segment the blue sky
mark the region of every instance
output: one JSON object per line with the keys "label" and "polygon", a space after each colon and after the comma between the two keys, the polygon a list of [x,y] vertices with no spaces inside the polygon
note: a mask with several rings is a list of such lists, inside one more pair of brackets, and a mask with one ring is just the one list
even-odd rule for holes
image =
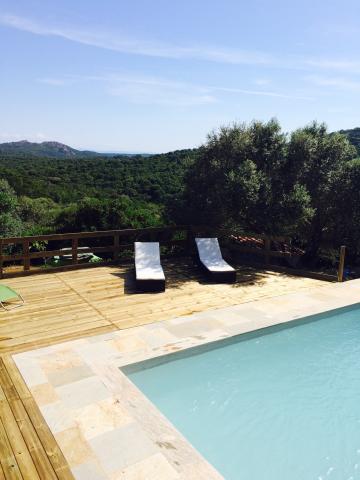
{"label": "blue sky", "polygon": [[0,42],[1,64],[0,87],[0,142],[28,139],[32,141],[57,140],[75,147],[106,151],[133,151],[160,152],[201,145],[210,130],[235,121],[266,120],[276,116],[287,132],[314,120],[325,121],[331,130],[360,126],[359,103],[360,85],[360,4],[359,0],[343,1],[275,0],[271,1],[213,0],[75,0],[50,1],[40,0],[0,0]]}

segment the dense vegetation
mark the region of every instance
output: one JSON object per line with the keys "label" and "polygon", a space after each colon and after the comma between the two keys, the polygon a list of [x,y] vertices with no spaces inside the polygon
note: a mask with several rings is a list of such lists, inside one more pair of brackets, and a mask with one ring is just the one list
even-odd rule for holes
{"label": "dense vegetation", "polygon": [[323,241],[336,245],[344,241],[357,250],[360,246],[360,233],[356,219],[360,214],[360,195],[359,188],[360,160],[354,160],[357,154],[355,147],[351,145],[346,136],[339,133],[328,133],[324,125],[315,123],[295,131],[289,136],[284,134],[276,120],[267,123],[255,122],[249,125],[237,125],[223,128],[209,135],[207,143],[201,148],[197,158],[188,171],[185,182],[186,188],[181,211],[189,214],[189,221],[195,221],[201,216],[207,224],[237,226],[254,232],[278,235],[286,234],[307,240],[307,255],[309,259],[315,258]]}
{"label": "dense vegetation", "polygon": [[120,195],[127,195],[132,198],[164,204],[168,201],[168,197],[179,191],[183,184],[184,166],[188,157],[192,157],[195,153],[187,150],[148,157],[141,156],[105,158],[100,156],[93,159],[55,159],[31,157],[27,155],[7,156],[0,156],[0,176],[6,178],[18,195],[24,195],[32,197],[48,197],[57,203],[64,204],[75,202],[84,197],[95,197],[101,199],[115,198]]}
{"label": "dense vegetation", "polygon": [[339,134],[340,133],[346,135],[350,142],[351,143],[355,146],[359,155],[360,155],[360,127],[358,128],[351,129],[345,130],[340,130]]}
{"label": "dense vegetation", "polygon": [[[120,156],[112,158],[97,157],[93,159],[55,159],[31,157],[27,155],[0,155],[0,177],[4,180],[0,186],[0,194],[6,190],[6,198],[12,195],[12,227],[0,221],[0,235],[33,234],[54,231],[73,231],[151,226],[172,222],[167,213],[167,206],[171,205],[184,189],[184,174],[188,164],[196,155],[196,150],[184,150],[167,154],[145,157],[140,155],[128,157]],[[5,179],[8,184],[6,188]]]}
{"label": "dense vegetation", "polygon": [[24,154],[10,155],[0,154],[0,235],[19,235],[54,232],[153,226],[174,223],[208,224],[216,227],[225,226],[255,233],[284,234],[306,241],[308,261],[315,259],[324,240],[335,247],[344,242],[357,254],[360,250],[360,163],[356,149],[348,140],[356,144],[356,133],[329,133],[324,125],[313,123],[288,135],[284,133],[276,120],[266,123],[236,124],[211,133],[206,143],[199,149],[177,151],[166,154],[150,156],[128,156],[61,159],[32,157]]}

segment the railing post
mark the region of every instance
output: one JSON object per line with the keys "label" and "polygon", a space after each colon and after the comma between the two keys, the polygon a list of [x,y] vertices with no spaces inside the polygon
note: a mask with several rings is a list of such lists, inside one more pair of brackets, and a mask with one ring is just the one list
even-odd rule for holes
{"label": "railing post", "polygon": [[30,251],[30,244],[29,240],[24,240],[23,242],[23,246],[24,264],[23,262],[24,271],[26,271],[30,270],[30,259],[29,255]]}
{"label": "railing post", "polygon": [[186,232],[186,248],[187,254],[190,254],[191,252],[192,243],[193,231],[192,227],[191,225],[187,227]]}
{"label": "railing post", "polygon": [[77,264],[78,262],[78,238],[73,238],[72,241],[72,264]]}
{"label": "railing post", "polygon": [[264,241],[265,245],[265,261],[266,265],[269,265],[270,263],[270,255],[271,241],[269,237],[265,237]]}
{"label": "railing post", "polygon": [[3,278],[3,246],[2,239],[0,239],[0,279]]}
{"label": "railing post", "polygon": [[154,232],[151,228],[150,233],[150,241],[157,241],[159,237],[159,232]]}
{"label": "railing post", "polygon": [[338,270],[338,282],[343,282],[344,269],[345,259],[346,250],[346,246],[341,246],[340,249],[339,265]]}
{"label": "railing post", "polygon": [[115,233],[114,234],[114,242],[113,246],[114,246],[113,256],[113,260],[116,261],[119,259],[119,244],[120,246],[119,239],[119,233],[117,232]]}

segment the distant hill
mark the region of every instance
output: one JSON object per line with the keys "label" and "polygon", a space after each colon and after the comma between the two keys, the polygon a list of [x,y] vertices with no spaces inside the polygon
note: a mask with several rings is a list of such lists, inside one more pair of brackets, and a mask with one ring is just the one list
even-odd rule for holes
{"label": "distant hill", "polygon": [[348,138],[351,143],[355,146],[359,155],[360,155],[360,127],[358,127],[356,128],[344,130],[340,130],[340,133],[345,134]]}
{"label": "distant hill", "polygon": [[24,154],[33,156],[53,158],[81,158],[97,156],[101,154],[89,151],[80,151],[61,143],[53,141],[47,141],[39,143],[35,143],[24,140],[22,141],[2,143],[0,145],[0,154],[11,155]]}
{"label": "distant hill", "polygon": [[102,153],[85,150],[78,150],[64,144],[54,141],[45,141],[40,143],[30,142],[26,140],[12,142],[0,143],[0,155],[28,155],[34,157],[65,159],[77,158],[106,157],[124,156],[129,157],[136,155],[149,156],[149,154],[120,152],[111,152]]}

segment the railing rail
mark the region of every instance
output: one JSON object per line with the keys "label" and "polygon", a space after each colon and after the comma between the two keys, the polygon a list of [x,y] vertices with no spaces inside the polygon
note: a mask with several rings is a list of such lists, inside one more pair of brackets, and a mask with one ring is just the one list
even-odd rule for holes
{"label": "railing rail", "polygon": [[[153,240],[161,239],[161,246],[182,246],[186,247],[195,228],[184,224],[179,226],[155,227],[136,229],[110,230],[102,231],[84,232],[66,233],[20,237],[12,237],[0,238],[0,278],[4,277],[4,262],[21,262],[23,266],[23,272],[29,271],[31,267],[31,260],[40,259],[47,259],[56,256],[71,255],[71,260],[68,266],[84,266],[79,264],[79,253],[101,253],[110,254],[112,261],[117,261],[122,251],[133,249],[133,242],[144,237]],[[109,242],[105,245],[97,246],[79,246],[79,242],[85,239],[92,240],[101,239],[104,241],[109,238]],[[48,247],[50,242],[58,246],[55,248],[47,248],[43,250],[38,250],[33,251],[34,245],[39,242],[46,242]],[[20,251],[15,253],[5,253],[4,250],[11,245],[16,247],[20,246]],[[59,249],[59,245],[66,241],[71,242],[71,246],[65,246]],[[184,238],[180,239],[173,238],[176,233],[182,233]],[[58,267],[53,267],[54,270]]]}
{"label": "railing rail", "polygon": [[[133,251],[134,241],[142,239],[146,240],[159,241],[161,245],[170,247],[181,246],[189,253],[193,245],[193,239],[197,234],[204,235],[215,235],[226,238],[229,251],[233,253],[237,252],[241,253],[258,255],[263,258],[265,265],[272,265],[272,259],[280,259],[299,258],[302,254],[281,250],[273,245],[291,243],[289,237],[252,234],[246,235],[244,233],[238,234],[242,237],[249,237],[260,242],[257,247],[237,242],[233,232],[225,230],[215,232],[204,226],[178,225],[177,226],[155,227],[146,228],[65,233],[19,237],[12,237],[0,238],[0,279],[5,275],[5,265],[13,262],[22,265],[22,271],[17,270],[16,274],[29,273],[32,267],[32,260],[47,259],[57,256],[67,256],[67,267],[53,267],[43,271],[49,271],[67,268],[77,268],[90,266],[86,263],[80,263],[79,255],[84,253],[105,254],[105,262],[117,262],[124,251]],[[338,276],[338,282],[343,280],[345,247],[342,247]],[[100,240],[89,246],[82,244],[87,238],[89,241]],[[39,250],[39,242],[45,242],[44,249]],[[8,252],[9,245],[15,247],[13,252]]]}

